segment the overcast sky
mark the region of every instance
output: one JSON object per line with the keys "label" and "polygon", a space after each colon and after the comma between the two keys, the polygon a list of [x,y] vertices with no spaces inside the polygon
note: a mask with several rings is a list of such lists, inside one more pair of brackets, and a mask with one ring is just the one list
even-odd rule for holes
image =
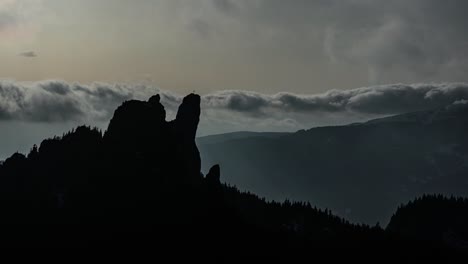
{"label": "overcast sky", "polygon": [[177,104],[179,96],[195,90],[204,96],[205,116],[201,128],[202,134],[241,130],[294,130],[319,125],[344,123],[467,100],[468,64],[468,15],[468,1],[462,0],[220,0],[0,0],[0,79],[0,153],[25,148],[42,137],[49,136],[80,123],[89,123],[104,126],[113,108],[123,100],[134,98],[144,99],[157,91],[166,93],[166,104]]}
{"label": "overcast sky", "polygon": [[290,0],[69,0],[0,0],[0,76],[21,80],[61,79],[73,82],[152,80],[159,87],[181,93],[195,90],[201,93],[229,89],[253,90],[266,93],[289,91],[301,93],[315,93],[333,89],[348,89],[374,84],[455,81],[467,81],[468,53],[467,15],[468,1],[462,0]]}

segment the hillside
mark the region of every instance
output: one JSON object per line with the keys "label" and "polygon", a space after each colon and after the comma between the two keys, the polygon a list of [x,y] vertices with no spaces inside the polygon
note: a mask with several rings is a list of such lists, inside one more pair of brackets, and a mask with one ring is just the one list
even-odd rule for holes
{"label": "hillside", "polygon": [[374,120],[364,123],[330,127],[320,127],[276,137],[264,136],[260,133],[252,137],[228,139],[214,143],[199,141],[203,170],[208,164],[219,163],[223,168],[223,177],[226,181],[270,199],[280,200],[287,199],[306,200],[325,208],[330,208],[334,212],[353,221],[373,224],[377,222],[387,223],[399,204],[426,193],[438,193],[464,196],[468,196],[468,137],[468,107],[464,105],[454,105],[444,108],[400,115]]}

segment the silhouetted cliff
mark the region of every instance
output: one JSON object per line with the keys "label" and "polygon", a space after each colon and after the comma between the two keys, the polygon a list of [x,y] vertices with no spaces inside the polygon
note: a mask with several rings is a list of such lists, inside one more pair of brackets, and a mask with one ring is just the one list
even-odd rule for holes
{"label": "silhouetted cliff", "polygon": [[116,110],[107,130],[104,136],[104,143],[111,156],[115,159],[113,162],[123,163],[136,157],[140,163],[134,165],[142,166],[160,175],[178,175],[183,178],[176,179],[191,182],[200,178],[200,156],[195,141],[195,136],[199,122],[200,108],[200,96],[192,94],[184,98],[183,102],[180,106],[175,120],[167,122],[164,108],[160,102],[160,95],[155,95],[146,102],[134,100],[126,102]]}

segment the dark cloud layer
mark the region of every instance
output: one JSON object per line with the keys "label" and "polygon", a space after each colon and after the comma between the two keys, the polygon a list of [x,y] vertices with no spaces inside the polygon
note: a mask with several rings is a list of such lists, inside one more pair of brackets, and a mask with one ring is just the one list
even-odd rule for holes
{"label": "dark cloud layer", "polygon": [[115,85],[95,83],[91,85],[71,84],[61,81],[49,81],[28,83],[9,81],[0,81],[0,119],[5,120],[18,120],[36,122],[55,122],[104,120],[110,118],[113,110],[121,103],[126,100],[133,98],[141,98],[142,89],[148,89],[145,87],[129,87],[125,85]]}
{"label": "dark cloud layer", "polygon": [[[396,84],[366,87],[348,90],[332,90],[325,93],[313,95],[301,95],[285,92],[269,95],[247,91],[222,91],[204,95],[202,99],[202,108],[207,112],[225,111],[252,118],[262,119],[274,116],[285,118],[295,114],[312,115],[322,113],[329,113],[338,114],[357,113],[363,115],[388,115],[434,108],[468,100],[468,83],[444,83],[442,84]],[[114,109],[123,101],[135,98],[140,99],[145,99],[155,93],[160,93],[168,111],[175,111],[182,97],[172,93],[143,85],[126,85],[99,83],[84,85],[76,83],[72,84],[61,81],[49,81],[29,83],[25,83],[10,81],[0,81],[0,120],[20,120],[36,122],[56,122],[88,120],[104,120],[110,118]]]}
{"label": "dark cloud layer", "polygon": [[266,95],[258,93],[241,91],[225,91],[207,95],[203,97],[204,105],[209,108],[218,108],[241,112],[251,115],[268,115],[269,112],[291,112],[308,113],[312,114],[318,112],[356,112],[366,114],[375,114],[388,115],[434,108],[448,105],[463,99],[468,98],[468,84],[462,83],[449,83],[445,84],[416,84],[412,85],[398,84],[376,86],[359,88],[350,90],[332,90],[322,94],[314,95],[299,95],[285,92],[272,95]]}

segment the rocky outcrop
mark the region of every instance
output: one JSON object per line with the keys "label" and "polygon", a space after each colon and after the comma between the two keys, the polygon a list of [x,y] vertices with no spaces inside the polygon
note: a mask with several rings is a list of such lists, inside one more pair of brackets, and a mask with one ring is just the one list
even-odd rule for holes
{"label": "rocky outcrop", "polygon": [[109,124],[108,129],[105,135],[106,139],[118,142],[127,146],[132,146],[137,149],[143,147],[143,144],[147,143],[151,143],[155,141],[153,138],[152,142],[147,142],[147,140],[152,137],[162,135],[162,132],[167,131],[166,117],[166,113],[164,108],[160,101],[159,95],[155,95],[147,101],[149,102],[133,100],[125,102],[115,110],[114,115]]}
{"label": "rocky outcrop", "polygon": [[149,168],[152,173],[164,176],[177,175],[184,178],[179,181],[190,182],[200,177],[201,160],[199,152],[195,142],[195,138],[200,116],[200,95],[190,94],[184,98],[180,106],[175,120],[169,122],[165,121],[166,111],[160,101],[160,95],[152,96],[147,102],[134,100],[123,103],[115,112],[104,138],[106,149],[110,151],[109,155],[114,157],[113,162],[129,168],[129,161],[135,162],[130,166]]}
{"label": "rocky outcrop", "polygon": [[200,96],[192,94],[183,99],[175,120],[166,121],[166,111],[160,101],[160,95],[154,95],[147,101],[132,100],[124,102],[115,112],[104,135],[99,130],[84,126],[76,128],[60,137],[56,137],[44,140],[39,147],[35,145],[27,156],[17,153],[0,164],[0,206],[23,207],[33,208],[43,206],[56,207],[91,208],[131,208],[149,206],[156,200],[163,196],[161,193],[177,190],[184,191],[204,183],[200,171],[200,156],[195,140],[200,114]]}
{"label": "rocky outcrop", "polygon": [[220,184],[220,167],[217,163],[216,165],[212,166],[209,171],[205,178],[207,182],[208,182],[211,184]]}

